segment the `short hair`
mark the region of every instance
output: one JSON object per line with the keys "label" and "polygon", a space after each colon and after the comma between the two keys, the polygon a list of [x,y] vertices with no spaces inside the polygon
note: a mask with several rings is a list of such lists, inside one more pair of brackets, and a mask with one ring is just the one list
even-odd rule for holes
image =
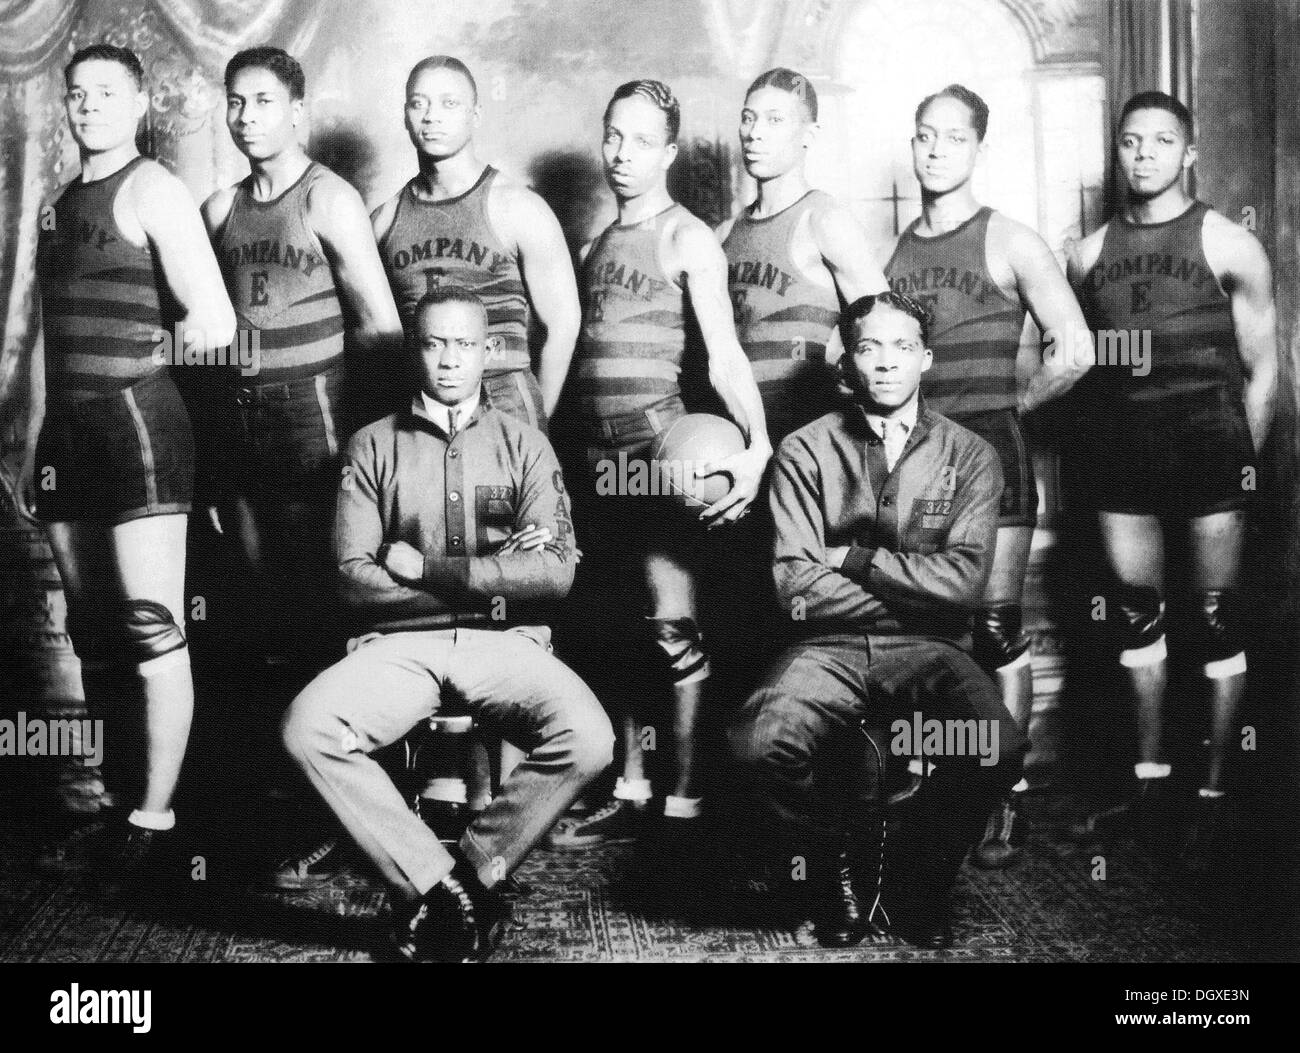
{"label": "short hair", "polygon": [[280,48],[266,46],[246,49],[237,53],[228,63],[225,72],[225,87],[229,92],[237,74],[246,68],[260,68],[268,70],[288,89],[291,100],[297,101],[305,98],[305,76],[301,66],[296,59]]}
{"label": "short hair", "polygon": [[919,125],[926,109],[937,99],[945,97],[952,98],[963,104],[970,110],[972,126],[976,132],[978,139],[982,141],[986,135],[989,117],[989,108],[986,102],[977,94],[961,84],[953,83],[923,99],[916,109],[914,123]]}
{"label": "short hair", "polygon": [[862,296],[848,305],[842,313],[839,322],[843,346],[847,353],[851,353],[857,342],[855,328],[857,322],[866,317],[878,306],[888,306],[910,316],[918,322],[922,344],[928,346],[930,315],[927,309],[918,301],[902,293],[889,290],[876,294]]}
{"label": "short hair", "polygon": [[144,83],[144,72],[142,64],[134,52],[128,49],[105,43],[99,43],[82,48],[75,53],[64,68],[65,83],[75,67],[84,62],[95,60],[116,62],[125,68],[134,80],[137,90],[142,90]]}
{"label": "short hair", "polygon": [[425,311],[444,304],[460,304],[473,307],[481,313],[486,329],[488,318],[486,306],[478,295],[464,286],[452,285],[441,285],[429,291],[416,303],[412,317],[413,323],[418,322]]}
{"label": "short hair", "polygon": [[676,142],[680,128],[680,104],[670,88],[661,81],[650,79],[639,79],[624,83],[617,88],[609,100],[603,118],[604,122],[608,123],[614,106],[618,101],[636,96],[643,98],[659,108],[664,115],[667,129],[667,140],[670,144]]}
{"label": "short hair", "polygon": [[415,79],[421,72],[443,69],[448,69],[462,76],[469,83],[474,103],[478,104],[478,93],[476,80],[464,62],[453,56],[441,54],[427,57],[418,62],[411,70],[406,81],[406,91],[408,95]]}
{"label": "short hair", "polygon": [[1187,107],[1172,95],[1159,91],[1152,90],[1138,93],[1129,98],[1122,108],[1119,124],[1121,128],[1125,119],[1132,112],[1143,109],[1157,109],[1165,111],[1177,118],[1181,124],[1186,138],[1189,142],[1193,141],[1193,118]]}
{"label": "short hair", "polygon": [[772,87],[792,94],[801,102],[809,120],[816,123],[818,116],[818,98],[814,87],[806,77],[788,68],[777,67],[760,74],[749,86],[746,92],[746,98],[763,87]]}

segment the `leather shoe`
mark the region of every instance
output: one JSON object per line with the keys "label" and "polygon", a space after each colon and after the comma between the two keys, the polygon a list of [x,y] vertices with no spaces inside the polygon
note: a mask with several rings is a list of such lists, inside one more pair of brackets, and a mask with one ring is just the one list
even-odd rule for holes
{"label": "leather shoe", "polygon": [[999,869],[1011,866],[1021,858],[1027,834],[1027,820],[1021,809],[1021,794],[1009,793],[989,816],[983,839],[971,853],[971,863],[982,869]]}
{"label": "leather shoe", "polygon": [[474,905],[466,889],[454,875],[448,874],[396,919],[393,936],[396,953],[408,961],[423,963],[430,962],[447,963],[476,961],[480,948],[480,937]]}
{"label": "leather shoe", "polygon": [[818,881],[819,891],[813,910],[814,933],[820,944],[827,947],[849,947],[859,943],[868,935],[883,937],[884,933],[871,919],[867,910],[863,909],[854,886],[854,876],[847,852],[841,852],[833,861],[828,860],[825,866],[830,873],[829,880]]}
{"label": "leather shoe", "polygon": [[500,895],[478,884],[476,878],[459,866],[444,877],[397,919],[393,936],[396,952],[404,959],[414,962],[466,963],[486,960],[497,946],[510,915],[510,907]]}

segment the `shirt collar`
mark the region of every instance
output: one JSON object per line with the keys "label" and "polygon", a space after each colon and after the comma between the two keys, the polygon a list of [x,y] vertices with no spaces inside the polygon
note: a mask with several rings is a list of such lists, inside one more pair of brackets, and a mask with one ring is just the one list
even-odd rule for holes
{"label": "shirt collar", "polygon": [[[900,413],[889,418],[890,423],[896,425],[901,423],[909,436],[915,429],[921,405],[920,396]],[[863,405],[863,413],[870,427],[878,438],[883,437],[882,425],[885,419],[882,415],[870,411]]]}
{"label": "shirt collar", "polygon": [[422,390],[417,393],[412,404],[412,413],[431,422],[445,435],[450,434],[450,411],[453,407],[457,412],[458,430],[463,430],[474,418],[477,410],[481,403],[483,392],[481,386],[471,396],[452,407],[442,404]]}

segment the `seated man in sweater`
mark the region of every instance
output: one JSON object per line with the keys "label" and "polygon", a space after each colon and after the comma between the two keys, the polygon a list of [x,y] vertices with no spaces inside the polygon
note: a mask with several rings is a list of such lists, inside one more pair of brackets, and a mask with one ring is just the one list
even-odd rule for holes
{"label": "seated man in sweater", "polygon": [[[416,307],[414,326],[420,387],[410,407],[357,431],[348,448],[338,494],[334,538],[344,604],[358,625],[346,657],[321,674],[295,699],[284,721],[284,742],[326,803],[398,893],[394,907],[396,949],[409,960],[464,961],[484,958],[494,947],[508,910],[494,890],[612,757],[613,733],[602,707],[582,680],[551,654],[550,630],[539,622],[539,606],[567,595],[574,576],[573,532],[562,475],[544,434],[481,401],[488,316],[474,293],[446,286],[428,294]],[[398,740],[452,698],[528,754],[450,852],[414,813],[371,753]]]}
{"label": "seated man in sweater", "polygon": [[[925,407],[917,388],[929,361],[926,310],[907,296],[887,292],[857,300],[840,317],[846,351],[839,366],[851,401],[786,437],[775,460],[770,496],[776,534],[773,569],[777,592],[798,637],[743,708],[728,735],[748,792],[737,794],[737,806],[757,806],[756,825],[787,837],[820,943],[847,947],[884,926],[918,946],[940,948],[951,944],[949,893],[968,847],[979,838],[990,804],[1017,779],[1024,741],[994,685],[970,656],[969,617],[990,572],[1002,484],[1001,464],[989,443]],[[907,803],[904,821],[888,838],[889,874],[882,875],[881,788],[907,782],[909,770],[927,775]]]}

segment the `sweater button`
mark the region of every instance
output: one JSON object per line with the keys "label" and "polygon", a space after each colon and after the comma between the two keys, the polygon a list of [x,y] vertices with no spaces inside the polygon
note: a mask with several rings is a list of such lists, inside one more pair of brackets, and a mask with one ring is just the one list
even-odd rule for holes
{"label": "sweater button", "polygon": [[885,507],[893,507],[895,500],[893,496],[885,496],[882,501],[882,505]]}
{"label": "sweater button", "polygon": [[460,494],[456,491],[451,491],[448,495],[448,499],[451,503],[456,504],[460,499]]}
{"label": "sweater button", "polygon": [[457,458],[459,455],[459,451],[455,448],[450,448],[448,456],[453,459]]}
{"label": "sweater button", "polygon": [[460,536],[452,536],[450,539],[450,544],[454,547],[459,547],[461,543],[461,539]]}

